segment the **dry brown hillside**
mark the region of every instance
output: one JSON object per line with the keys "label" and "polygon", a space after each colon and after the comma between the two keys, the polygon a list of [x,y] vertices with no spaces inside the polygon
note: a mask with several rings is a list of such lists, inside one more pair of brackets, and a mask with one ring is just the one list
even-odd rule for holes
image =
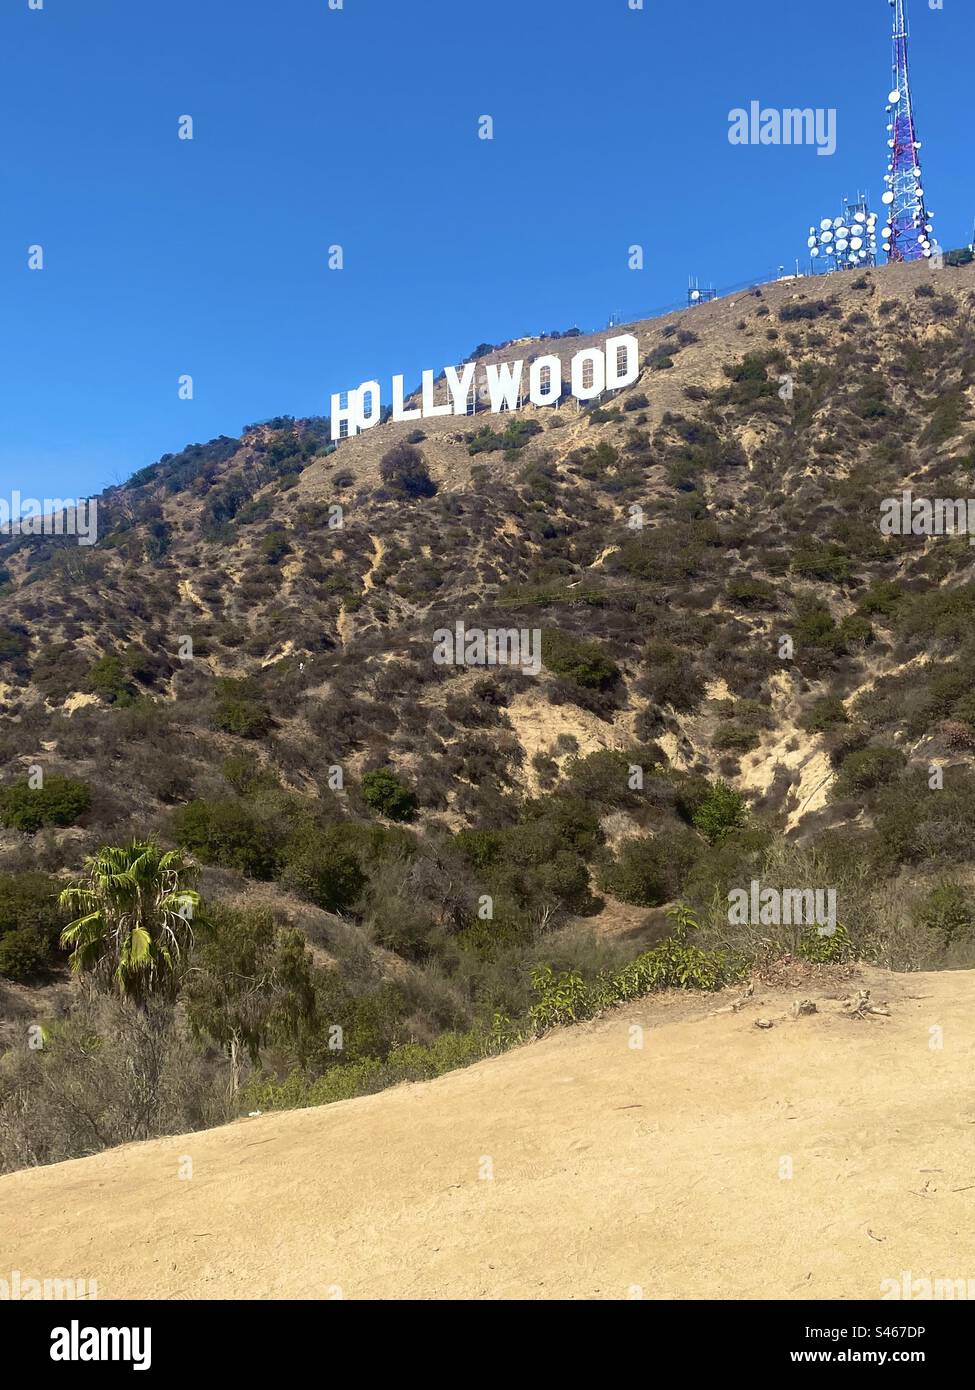
{"label": "dry brown hillside", "polygon": [[[435,1081],[327,1107],[247,1119],[229,1127],[126,1147],[91,1158],[0,1178],[3,1263],[29,1277],[95,1278],[100,1298],[595,1299],[876,1299],[908,1270],[914,1279],[971,1279],[975,1270],[975,1113],[969,1088],[975,1054],[971,972],[893,976],[869,970],[837,972],[796,990],[757,987],[738,1009],[730,994],[704,1002],[673,995],[627,1009]],[[879,1012],[852,1011],[864,989]],[[793,1017],[795,1003],[809,997],[818,1012]]]}
{"label": "dry brown hillside", "polygon": [[[56,1162],[139,1136],[203,1127],[240,1110],[333,1100],[443,1073],[570,1017],[675,981],[711,988],[781,954],[828,965],[856,959],[904,971],[975,963],[975,554],[968,535],[885,535],[880,524],[886,497],[971,497],[975,467],[975,268],[922,264],[774,283],[638,325],[640,380],[590,405],[382,424],[333,448],[327,420],[282,417],[165,456],[101,498],[98,545],[21,536],[0,549],[0,1168]],[[152,839],[181,852],[222,925],[194,947],[210,996],[182,1001],[169,1027],[157,1108],[143,1120],[116,1035],[132,1021],[107,1018],[68,980],[57,894],[99,849]],[[773,922],[730,924],[729,895],[759,881],[778,891],[835,894],[835,934]],[[465,628],[518,630],[540,643],[539,667],[438,663],[433,634]],[[243,1053],[223,981],[288,979]],[[478,360],[571,354],[608,334],[516,341]],[[97,1115],[76,1107],[77,1071],[97,1070]],[[678,903],[692,912],[690,941],[663,948]],[[228,1097],[228,1052],[244,1086]],[[35,1026],[50,1043],[28,1049]]]}

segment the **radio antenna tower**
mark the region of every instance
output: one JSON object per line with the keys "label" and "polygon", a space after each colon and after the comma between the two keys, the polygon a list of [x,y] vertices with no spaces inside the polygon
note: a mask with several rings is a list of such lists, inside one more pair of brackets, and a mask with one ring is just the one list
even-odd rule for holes
{"label": "radio antenna tower", "polygon": [[908,262],[931,257],[934,249],[932,219],[926,208],[920,162],[921,143],[917,138],[909,73],[909,34],[905,14],[905,0],[889,0],[893,13],[893,62],[894,84],[888,97],[888,147],[890,154],[883,201],[888,211],[889,221],[882,233],[889,261]]}

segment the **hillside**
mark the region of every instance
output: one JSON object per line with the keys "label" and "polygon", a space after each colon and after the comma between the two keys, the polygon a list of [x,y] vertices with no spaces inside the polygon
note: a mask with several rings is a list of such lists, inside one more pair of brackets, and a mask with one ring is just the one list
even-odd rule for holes
{"label": "hillside", "polygon": [[[97,546],[26,536],[0,544],[0,1047],[0,1167],[55,1162],[134,1137],[207,1126],[245,1109],[340,1098],[480,1059],[567,1017],[558,991],[587,999],[581,1014],[634,992],[622,972],[669,937],[668,907],[688,904],[705,960],[693,982],[718,985],[779,954],[913,970],[975,964],[974,553],[967,536],[882,535],[881,502],[909,487],[918,497],[968,497],[975,460],[975,268],[921,265],[772,284],[639,325],[641,380],[597,405],[385,424],[332,448],[326,421],[279,419],[169,455],[101,498]],[[150,837],[182,851],[219,922],[171,1019],[149,1121],[102,1049],[94,1114],[76,1104],[87,1036],[148,1038],[68,977],[56,896],[96,850]],[[840,933],[729,929],[726,895],[758,878],[778,888],[835,890]],[[433,633],[456,625],[541,632],[541,671],[436,664]],[[479,356],[483,362],[574,352],[608,334],[519,341]],[[259,1018],[238,1019],[224,983],[247,978],[261,997]],[[651,953],[639,979],[671,980]],[[50,1043],[29,1051],[24,1038],[41,1026]]]}
{"label": "hillside", "polygon": [[[72,1163],[0,1177],[0,1219],[8,1268],[98,1280],[98,1298],[597,1299],[877,1299],[904,1280],[968,1279],[974,1260],[971,1076],[975,1055],[970,972],[891,976],[871,971],[794,990],[761,989],[735,1013],[724,997],[703,1005],[670,995],[431,1082],[327,1107],[240,1121],[230,1127],[136,1145]],[[866,987],[890,1013],[851,1018],[844,1000]],[[819,1012],[793,1019],[790,1006],[809,992]],[[642,1051],[629,1045],[634,1022],[646,1028]],[[944,1049],[929,1048],[931,1025],[944,1028]]]}

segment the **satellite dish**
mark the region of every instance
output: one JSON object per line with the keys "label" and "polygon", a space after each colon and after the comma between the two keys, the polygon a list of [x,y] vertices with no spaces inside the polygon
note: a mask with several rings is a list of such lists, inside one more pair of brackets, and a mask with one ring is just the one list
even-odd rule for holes
{"label": "satellite dish", "polygon": [[848,249],[850,244],[846,238],[837,239],[836,246],[838,251],[843,252]]}
{"label": "satellite dish", "polygon": [[807,245],[811,248],[817,245],[817,239],[814,235],[808,239]]}
{"label": "satellite dish", "polygon": [[700,298],[700,290],[694,290],[691,295],[691,300],[696,300]]}
{"label": "satellite dish", "polygon": [[833,235],[832,231],[824,231],[822,235],[822,241],[825,243],[829,243],[833,241]]}
{"label": "satellite dish", "polygon": [[887,190],[882,197],[882,202],[886,205],[892,204],[894,200],[894,194]]}
{"label": "satellite dish", "polygon": [[899,89],[894,89],[889,93],[888,102],[893,105],[900,102],[900,93]]}
{"label": "satellite dish", "polygon": [[843,228],[844,222],[842,217],[838,217],[833,219],[831,226],[835,229]]}
{"label": "satellite dish", "polygon": [[823,219],[820,225],[822,230],[830,230],[832,226],[832,219]]}
{"label": "satellite dish", "polygon": [[814,257],[818,257],[820,253],[818,246],[811,249],[811,255]]}
{"label": "satellite dish", "polygon": [[862,212],[856,212],[854,220],[858,223],[864,223],[866,219],[866,214]]}
{"label": "satellite dish", "polygon": [[863,239],[857,236],[852,238],[850,241],[851,248],[855,251],[859,251],[863,245]]}
{"label": "satellite dish", "polygon": [[932,256],[932,252],[930,248],[923,250],[923,255],[925,258],[929,258]]}

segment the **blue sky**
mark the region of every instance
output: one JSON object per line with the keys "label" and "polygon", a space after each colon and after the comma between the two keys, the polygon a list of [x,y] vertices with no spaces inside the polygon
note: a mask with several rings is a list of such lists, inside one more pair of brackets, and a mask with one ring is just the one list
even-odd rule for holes
{"label": "blue sky", "polygon": [[[318,0],[49,0],[36,12],[23,0],[5,0],[0,18],[0,172],[4,193],[0,232],[0,495],[76,496],[124,479],[162,454],[275,414],[327,414],[331,392],[403,371],[409,382],[467,354],[474,345],[578,324],[587,330],[679,299],[691,274],[722,287],[795,262],[811,222],[840,209],[843,196],[867,187],[878,207],[884,169],[890,11],[886,0],[857,0],[832,12],[793,0],[646,2],[641,12],[621,0],[345,0],[341,12]],[[914,81],[927,195],[944,246],[968,243],[975,213],[970,105],[975,9],[970,0],[946,0],[941,11],[911,0]],[[833,158],[806,147],[739,147],[728,144],[728,113],[757,99],[766,107],[836,107],[839,145]],[[627,247],[645,246],[645,270],[628,270]],[[44,271],[27,270],[27,247],[44,246]],[[177,140],[179,116],[194,117],[194,141]],[[477,139],[478,117],[494,117],[494,141]],[[329,245],[343,246],[345,269],[328,270]],[[178,400],[178,378],[193,375],[194,400]]]}

